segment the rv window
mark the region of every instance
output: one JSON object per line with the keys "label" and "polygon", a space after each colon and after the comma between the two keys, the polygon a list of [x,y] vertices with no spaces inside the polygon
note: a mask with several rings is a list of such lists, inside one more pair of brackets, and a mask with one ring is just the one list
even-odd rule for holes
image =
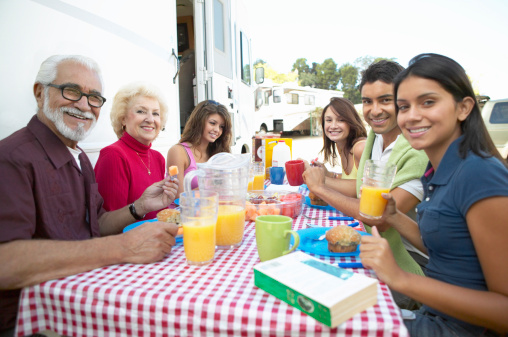
{"label": "rv window", "polygon": [[287,93],[286,95],[286,99],[288,104],[299,104],[299,96],[300,95],[296,94]]}
{"label": "rv window", "polygon": [[315,96],[313,95],[306,95],[304,99],[304,101],[305,105],[315,105]]}
{"label": "rv window", "polygon": [[274,90],[273,93],[273,102],[276,103],[281,103],[282,101],[282,91],[280,90]]}
{"label": "rv window", "polygon": [[256,91],[256,109],[259,109],[263,104],[263,92],[258,89]]}
{"label": "rv window", "polygon": [[219,49],[220,51],[225,52],[224,35],[224,7],[223,3],[218,0],[214,0],[214,36],[215,48]]}
{"label": "rv window", "polygon": [[246,36],[243,32],[240,32],[241,38],[241,78],[243,82],[249,85],[251,84],[250,63],[250,52],[249,41]]}

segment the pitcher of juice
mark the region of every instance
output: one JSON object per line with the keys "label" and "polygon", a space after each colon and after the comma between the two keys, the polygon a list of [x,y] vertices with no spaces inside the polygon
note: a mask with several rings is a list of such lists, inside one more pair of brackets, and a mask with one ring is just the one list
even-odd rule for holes
{"label": "pitcher of juice", "polygon": [[198,169],[187,173],[184,179],[184,191],[190,191],[192,179],[197,176],[198,178],[198,187],[200,191],[216,191],[219,195],[219,202],[218,215],[216,229],[216,244],[218,249],[230,249],[241,245],[243,238],[245,222],[245,204],[249,180],[250,162],[250,154],[235,155],[228,153],[218,153],[210,158],[206,163],[197,163]]}

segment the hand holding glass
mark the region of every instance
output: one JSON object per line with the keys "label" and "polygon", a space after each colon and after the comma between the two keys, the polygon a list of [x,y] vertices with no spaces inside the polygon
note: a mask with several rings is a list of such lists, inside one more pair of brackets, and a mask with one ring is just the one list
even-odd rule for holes
{"label": "hand holding glass", "polygon": [[301,160],[293,160],[285,162],[285,166],[286,170],[286,174],[288,182],[291,186],[299,186],[303,184],[304,183],[303,178],[303,173],[305,170],[305,163]]}
{"label": "hand holding glass", "polygon": [[382,216],[387,203],[387,201],[382,197],[381,193],[389,193],[390,189],[395,177],[396,171],[396,167],[395,165],[384,162],[372,160],[367,160],[365,164],[359,210],[360,215],[368,219],[380,219]]}

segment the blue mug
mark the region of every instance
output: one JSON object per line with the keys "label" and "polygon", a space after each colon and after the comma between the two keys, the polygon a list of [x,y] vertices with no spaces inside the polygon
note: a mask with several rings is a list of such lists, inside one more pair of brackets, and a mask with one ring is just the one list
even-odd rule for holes
{"label": "blue mug", "polygon": [[272,184],[282,185],[284,181],[285,174],[284,167],[270,167],[270,180]]}

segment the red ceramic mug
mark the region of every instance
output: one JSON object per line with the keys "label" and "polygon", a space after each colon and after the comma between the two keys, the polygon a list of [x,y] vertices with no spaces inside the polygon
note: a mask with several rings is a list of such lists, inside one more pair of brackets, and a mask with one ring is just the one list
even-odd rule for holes
{"label": "red ceramic mug", "polygon": [[290,160],[292,161],[287,161],[285,164],[286,172],[286,176],[288,181],[290,185],[294,186],[298,186],[303,184],[304,183],[302,175],[305,170],[305,166],[303,160]]}

